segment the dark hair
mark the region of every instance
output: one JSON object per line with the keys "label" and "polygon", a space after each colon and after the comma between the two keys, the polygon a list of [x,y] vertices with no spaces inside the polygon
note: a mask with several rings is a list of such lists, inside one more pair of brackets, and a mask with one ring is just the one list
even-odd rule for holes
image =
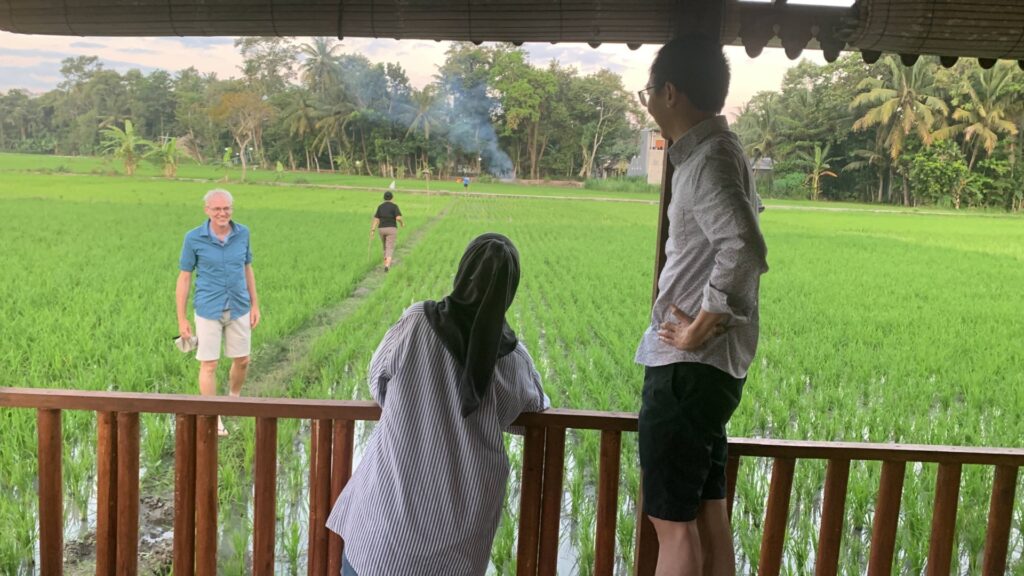
{"label": "dark hair", "polygon": [[393,197],[393,193],[387,190],[384,194],[383,199],[386,201],[391,201]]}
{"label": "dark hair", "polygon": [[660,49],[650,68],[650,74],[654,87],[659,89],[669,82],[685,95],[696,108],[704,112],[720,112],[724,106],[729,87],[730,77],[729,64],[720,45],[715,41],[703,35],[688,35],[672,39]]}

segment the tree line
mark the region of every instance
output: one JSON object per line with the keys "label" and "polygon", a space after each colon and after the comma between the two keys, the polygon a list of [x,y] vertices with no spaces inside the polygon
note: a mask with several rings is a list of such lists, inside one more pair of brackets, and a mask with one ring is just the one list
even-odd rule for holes
{"label": "tree line", "polygon": [[913,67],[904,66],[896,56],[886,55],[873,64],[865,65],[857,54],[847,54],[831,64],[819,65],[805,61],[787,71],[780,91],[758,93],[743,107],[734,125],[752,161],[763,169],[759,177],[761,195],[912,205],[935,205],[953,207],[989,207],[1020,211],[1024,197],[1024,133],[1024,74],[1015,63],[999,62],[985,70],[974,61],[962,60],[946,69],[936,57],[922,57]]}
{"label": "tree line", "polygon": [[617,74],[604,70],[585,75],[554,60],[544,68],[529,64],[525,51],[512,45],[478,46],[471,43],[453,43],[432,82],[420,89],[413,87],[400,63],[372,63],[362,55],[342,54],[338,40],[314,37],[304,44],[292,39],[257,37],[235,40],[243,61],[239,79],[223,79],[188,68],[172,74],[161,69],[146,74],[134,69],[123,74],[106,68],[95,55],[64,59],[58,88],[37,96],[15,88],[0,96],[0,150],[69,155],[113,154],[124,161],[127,172],[145,158],[164,165],[166,174],[173,175],[179,158],[189,156],[200,162],[240,161],[243,171],[254,163],[268,168],[279,164],[293,169],[332,170],[391,177],[443,177],[482,174],[504,177],[569,179],[624,172],[636,150],[637,124],[642,121],[640,108]]}

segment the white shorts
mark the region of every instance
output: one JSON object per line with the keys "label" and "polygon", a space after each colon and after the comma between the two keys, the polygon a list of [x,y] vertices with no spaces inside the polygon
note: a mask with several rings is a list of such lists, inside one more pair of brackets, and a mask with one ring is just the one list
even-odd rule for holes
{"label": "white shorts", "polygon": [[230,317],[230,311],[225,311],[221,318],[215,321],[195,315],[196,335],[198,339],[196,359],[200,361],[214,361],[219,359],[221,355],[221,342],[224,341],[224,355],[229,358],[249,357],[251,350],[251,335],[250,314],[247,313],[233,320]]}

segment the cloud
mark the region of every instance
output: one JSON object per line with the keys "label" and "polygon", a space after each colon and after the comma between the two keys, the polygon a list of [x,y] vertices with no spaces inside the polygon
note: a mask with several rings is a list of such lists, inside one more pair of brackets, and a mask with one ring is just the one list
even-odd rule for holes
{"label": "cloud", "polygon": [[61,81],[59,66],[46,62],[37,64],[24,66],[7,66],[0,64],[0,91],[5,92],[12,89],[24,89],[31,93],[38,94],[51,90]]}
{"label": "cloud", "polygon": [[179,43],[182,46],[188,48],[204,48],[218,46],[233,46],[234,39],[230,37],[176,37],[169,40]]}
{"label": "cloud", "polygon": [[103,44],[99,44],[93,42],[77,41],[72,43],[68,45],[73,48],[82,48],[87,49],[102,48],[100,49],[107,47]]}
{"label": "cloud", "polygon": [[137,54],[154,55],[158,55],[162,53],[157,50],[148,49],[144,48],[119,48],[118,51],[127,54]]}

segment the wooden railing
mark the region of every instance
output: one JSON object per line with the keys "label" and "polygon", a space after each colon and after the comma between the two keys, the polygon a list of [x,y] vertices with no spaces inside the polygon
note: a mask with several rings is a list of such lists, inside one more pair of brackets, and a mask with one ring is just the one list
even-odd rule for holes
{"label": "wooden railing", "polygon": [[[61,574],[63,558],[62,410],[97,411],[97,574],[133,575],[137,570],[139,530],[139,413],[176,414],[174,538],[174,573],[179,576],[216,574],[217,544],[217,415],[255,418],[253,573],[261,576],[274,573],[277,422],[281,417],[311,420],[308,565],[310,575],[338,574],[343,542],[324,527],[329,508],[351,475],[355,421],[378,419],[381,410],[373,403],[259,398],[237,398],[0,388],[0,407],[36,409],[38,414],[40,573],[44,576]],[[757,573],[773,576],[780,573],[796,460],[827,460],[814,574],[837,574],[850,461],[883,462],[872,527],[868,574],[889,574],[892,570],[906,463],[938,463],[938,471],[927,569],[929,574],[950,574],[962,465],[994,466],[982,571],[986,576],[1005,573],[1018,470],[1024,463],[1024,449],[1015,449],[731,439],[727,496],[730,515],[740,463],[749,457],[773,459]],[[556,573],[567,429],[599,430],[601,434],[597,495],[594,575],[607,576],[613,574],[622,433],[636,431],[636,414],[552,409],[544,413],[523,415],[516,423],[525,426],[517,555],[517,574],[550,576]],[[653,575],[657,547],[650,522],[641,517],[635,543],[635,574]]]}

